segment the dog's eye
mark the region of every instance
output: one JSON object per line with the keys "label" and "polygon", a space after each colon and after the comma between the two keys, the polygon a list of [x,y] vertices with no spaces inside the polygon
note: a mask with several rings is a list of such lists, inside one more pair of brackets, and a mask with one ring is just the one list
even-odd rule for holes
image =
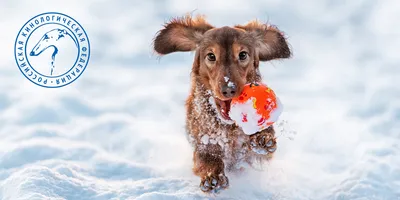
{"label": "dog's eye", "polygon": [[248,54],[246,53],[248,52],[243,51],[239,53],[239,59],[241,60],[245,60],[246,59]]}
{"label": "dog's eye", "polygon": [[212,53],[208,53],[207,55],[207,59],[210,61],[215,61],[216,59],[215,55]]}

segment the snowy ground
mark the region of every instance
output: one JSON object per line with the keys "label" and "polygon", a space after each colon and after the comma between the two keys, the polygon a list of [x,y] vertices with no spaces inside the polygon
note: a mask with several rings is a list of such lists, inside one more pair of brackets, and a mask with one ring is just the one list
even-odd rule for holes
{"label": "snowy ground", "polygon": [[[188,92],[189,75],[193,54],[183,53],[157,59],[151,52],[151,39],[167,18],[193,11],[208,15],[209,22],[217,26],[231,25],[257,18],[276,24],[288,35],[295,56],[292,60],[262,64],[262,73],[267,83],[276,91],[285,106],[285,112],[281,119],[288,122],[281,127],[277,157],[260,171],[252,171],[242,177],[231,177],[231,188],[219,195],[217,199],[330,199],[400,200],[400,59],[399,54],[400,38],[399,15],[400,4],[395,0],[318,1],[312,0],[294,2],[269,0],[247,1],[217,1],[205,0],[194,2],[177,0],[157,1],[100,0],[96,1],[0,0],[1,47],[0,62],[0,176],[0,199],[8,200],[25,199],[66,199],[70,200],[91,199],[172,199],[204,199],[215,198],[203,194],[198,190],[199,179],[191,174],[191,151],[184,134],[184,101]],[[45,89],[32,84],[18,70],[13,57],[13,44],[20,27],[33,16],[48,11],[62,12],[74,17],[86,30],[91,41],[92,53],[88,68],[79,79],[67,87],[56,89]],[[294,128],[296,135],[289,130]]]}

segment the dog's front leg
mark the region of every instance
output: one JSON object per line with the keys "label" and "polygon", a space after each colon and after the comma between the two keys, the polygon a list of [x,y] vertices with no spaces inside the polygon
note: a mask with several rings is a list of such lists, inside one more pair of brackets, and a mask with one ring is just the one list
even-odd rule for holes
{"label": "dog's front leg", "polygon": [[227,188],[229,185],[228,179],[225,174],[224,169],[224,164],[222,158],[222,153],[214,151],[213,149],[219,148],[215,145],[209,145],[204,149],[200,150],[196,149],[194,152],[194,156],[193,159],[194,163],[193,172],[201,178],[200,188],[204,192],[216,193],[223,189]]}
{"label": "dog's front leg", "polygon": [[272,157],[273,153],[275,152],[277,148],[276,141],[275,132],[273,126],[270,126],[270,127],[264,130],[250,136],[249,137],[250,149],[254,152],[258,154],[264,155],[268,155],[268,157]]}

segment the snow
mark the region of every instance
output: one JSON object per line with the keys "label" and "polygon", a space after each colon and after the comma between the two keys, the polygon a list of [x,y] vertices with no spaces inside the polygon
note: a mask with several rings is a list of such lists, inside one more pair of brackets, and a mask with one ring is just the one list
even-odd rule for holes
{"label": "snow", "polygon": [[[242,104],[233,104],[231,105],[231,109],[229,113],[230,118],[236,122],[234,123],[238,124],[238,126],[242,128],[243,132],[247,135],[251,135],[259,131],[260,131],[261,127],[259,127],[257,122],[261,117],[262,116],[258,114],[256,109],[253,109],[253,100],[255,100],[256,99],[252,97],[249,99],[244,103]],[[248,120],[244,122],[242,120],[244,114]]]}
{"label": "snow", "polygon": [[[378,1],[349,1],[344,4],[331,1],[254,1],[247,3],[240,1],[183,1],[179,0],[155,1],[98,1],[2,0],[0,8],[0,19],[2,52],[0,56],[0,189],[0,199],[8,200],[67,199],[98,199],[178,200],[189,199],[343,199],[393,200],[400,198],[400,100],[400,60],[397,49],[400,44],[398,20],[400,5],[396,0]],[[239,176],[229,176],[231,186],[216,197],[203,194],[199,188],[200,179],[191,173],[192,151],[184,129],[185,110],[184,104],[189,88],[189,79],[194,53],[178,53],[158,59],[150,50],[152,38],[169,16],[181,15],[194,10],[207,16],[211,23],[219,26],[243,23],[255,17],[276,24],[284,31],[294,51],[293,60],[261,63],[260,70],[267,84],[277,92],[286,107],[277,124],[278,146],[274,158],[260,169],[248,171]],[[55,11],[65,13],[76,19],[86,30],[91,41],[92,53],[88,67],[78,80],[64,88],[52,89],[41,88],[28,81],[17,68],[12,53],[16,35],[23,24],[34,15],[48,11]]]}
{"label": "snow", "polygon": [[284,109],[284,107],[279,98],[278,96],[276,99],[277,108],[271,112],[271,116],[270,117],[266,122],[267,123],[272,122],[274,123],[278,121],[279,120],[279,116],[280,116]]}
{"label": "snow", "polygon": [[230,82],[230,78],[226,76],[225,75],[224,80],[227,84],[228,87],[235,87],[235,85],[231,80]]}
{"label": "snow", "polygon": [[225,76],[224,78],[225,82],[227,82],[231,79],[230,78]]}
{"label": "snow", "polygon": [[201,138],[201,140],[202,144],[208,145],[206,144],[208,144],[210,140],[209,139],[209,135],[203,135]]}

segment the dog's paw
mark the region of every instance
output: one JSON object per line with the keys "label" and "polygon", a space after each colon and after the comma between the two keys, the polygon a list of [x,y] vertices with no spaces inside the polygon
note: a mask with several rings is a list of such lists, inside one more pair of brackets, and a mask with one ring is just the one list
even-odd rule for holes
{"label": "dog's paw", "polygon": [[261,132],[263,133],[258,133],[251,136],[250,137],[250,147],[253,152],[264,155],[271,154],[275,152],[277,148],[276,143],[276,139],[272,133],[266,132]]}
{"label": "dog's paw", "polygon": [[210,174],[202,178],[202,180],[200,184],[200,188],[203,192],[210,193],[217,193],[223,189],[225,189],[229,186],[229,182],[227,177],[223,174],[216,175]]}

